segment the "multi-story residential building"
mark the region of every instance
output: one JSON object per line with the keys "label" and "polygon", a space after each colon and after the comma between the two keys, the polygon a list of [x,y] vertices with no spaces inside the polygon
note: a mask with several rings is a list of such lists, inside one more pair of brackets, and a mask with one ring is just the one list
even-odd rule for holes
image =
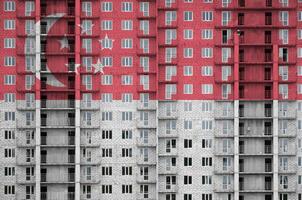
{"label": "multi-story residential building", "polygon": [[0,158],[0,199],[11,200],[302,200],[302,0],[0,0],[0,7]]}

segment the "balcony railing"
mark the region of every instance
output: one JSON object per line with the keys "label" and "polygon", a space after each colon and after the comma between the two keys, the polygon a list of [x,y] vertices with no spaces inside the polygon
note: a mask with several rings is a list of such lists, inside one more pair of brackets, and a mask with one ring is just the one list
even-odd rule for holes
{"label": "balcony railing", "polygon": [[265,172],[272,172],[272,164],[265,164]]}
{"label": "balcony railing", "polygon": [[270,145],[265,145],[265,153],[267,154],[271,154],[272,152],[272,146]]}
{"label": "balcony railing", "polygon": [[74,108],[75,106],[75,100],[61,101],[50,101],[43,99],[41,101],[41,108],[55,108],[53,109],[58,108]]}
{"label": "balcony railing", "polygon": [[272,183],[270,182],[265,182],[265,190],[271,190],[272,188]]}
{"label": "balcony railing", "polygon": [[272,109],[268,108],[266,108],[265,111],[265,117],[272,117]]}
{"label": "balcony railing", "polygon": [[63,123],[65,122],[59,123],[47,123],[47,118],[41,118],[41,126],[74,126],[75,124],[75,118],[69,118],[68,117],[67,122]]}
{"label": "balcony railing", "polygon": [[73,192],[41,192],[41,200],[63,200],[61,199],[74,200],[75,198],[75,193]]}
{"label": "balcony railing", "polygon": [[68,163],[75,163],[75,155],[68,155]]}
{"label": "balcony railing", "polygon": [[244,154],[244,145],[239,145],[239,152],[240,154]]}

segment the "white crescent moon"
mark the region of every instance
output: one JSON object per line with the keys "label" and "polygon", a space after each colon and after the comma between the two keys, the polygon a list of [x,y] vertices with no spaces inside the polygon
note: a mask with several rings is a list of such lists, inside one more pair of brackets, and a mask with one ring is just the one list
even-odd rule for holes
{"label": "white crescent moon", "polygon": [[[53,25],[62,17],[66,14],[64,13],[57,13],[49,15],[46,18],[42,19],[42,20],[47,19],[47,24],[48,28],[47,29],[46,35],[47,37],[48,33]],[[49,66],[46,66],[47,70],[51,72],[48,74],[48,78],[49,76],[51,80],[50,82],[47,82],[47,84],[55,87],[62,87],[66,86],[53,75],[48,67]],[[39,28],[38,30],[41,30],[40,24],[41,20],[40,19],[35,25],[37,31],[37,27],[38,28]],[[36,78],[38,78],[37,75]]]}

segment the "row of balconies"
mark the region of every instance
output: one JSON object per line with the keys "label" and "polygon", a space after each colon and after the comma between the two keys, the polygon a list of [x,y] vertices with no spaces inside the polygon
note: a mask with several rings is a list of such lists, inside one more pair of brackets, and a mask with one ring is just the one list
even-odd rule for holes
{"label": "row of balconies", "polygon": [[[272,145],[265,145],[262,147],[257,147],[257,149],[247,149],[246,146],[242,145],[239,145],[239,155],[242,156],[272,156],[273,154],[273,152]],[[214,155],[219,156],[234,155],[234,148],[232,147],[228,147],[230,148],[218,148],[214,150]],[[283,150],[285,149],[280,147],[279,150],[279,155],[283,155],[292,156],[296,155],[296,148],[294,147],[289,147],[289,149],[287,150]]]}
{"label": "row of balconies", "polygon": [[74,200],[75,198],[75,193],[73,192],[41,192],[41,200],[60,200],[64,199],[69,200]]}
{"label": "row of balconies", "polygon": [[[42,99],[41,102],[41,109],[54,110],[67,109],[71,109],[75,108],[75,100],[72,99],[68,100],[46,100]],[[36,104],[35,102],[31,102],[19,101],[16,103],[17,109],[22,110],[32,110],[36,109]],[[81,101],[80,105],[80,109],[91,110],[99,110],[100,108],[99,102],[91,102]],[[140,103],[138,106],[138,110],[147,110],[152,109],[149,107],[143,107]]]}

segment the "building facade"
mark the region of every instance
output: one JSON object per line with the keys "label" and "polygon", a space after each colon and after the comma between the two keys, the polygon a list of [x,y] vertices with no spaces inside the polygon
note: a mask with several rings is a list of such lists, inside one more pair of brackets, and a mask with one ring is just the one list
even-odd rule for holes
{"label": "building facade", "polygon": [[0,0],[0,100],[0,199],[13,200],[302,200],[302,13],[302,0]]}

